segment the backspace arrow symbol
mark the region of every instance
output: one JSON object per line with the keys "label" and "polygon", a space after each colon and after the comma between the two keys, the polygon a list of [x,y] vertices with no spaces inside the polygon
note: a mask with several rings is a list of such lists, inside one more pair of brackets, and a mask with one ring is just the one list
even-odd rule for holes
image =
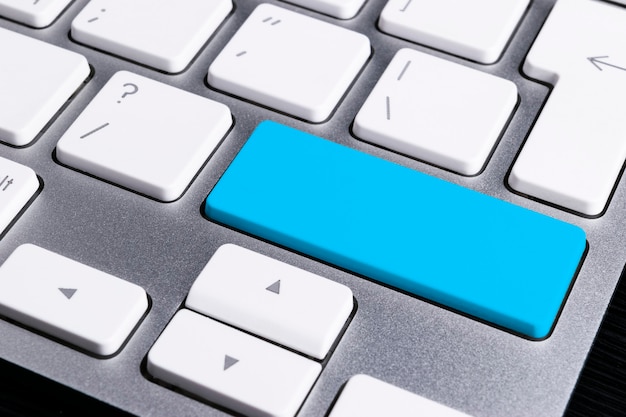
{"label": "backspace arrow symbol", "polygon": [[596,57],[589,57],[587,58],[598,70],[603,71],[603,68],[600,66],[603,65],[615,68],[626,72],[626,68],[622,67],[603,61],[602,60],[602,59],[609,58],[609,56],[598,56]]}

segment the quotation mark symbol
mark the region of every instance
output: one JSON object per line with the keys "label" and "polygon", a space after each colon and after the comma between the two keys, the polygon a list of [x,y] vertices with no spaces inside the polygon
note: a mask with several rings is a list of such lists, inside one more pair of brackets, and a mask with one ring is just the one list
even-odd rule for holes
{"label": "quotation mark symbol", "polygon": [[282,22],[281,21],[280,19],[275,19],[272,17],[268,17],[261,22],[266,23],[271,21],[270,25],[271,24],[273,26],[278,24]]}
{"label": "quotation mark symbol", "polygon": [[[99,17],[95,17],[90,19],[86,22],[91,23],[99,19]],[[102,9],[100,10],[102,13],[106,12],[106,9]]]}

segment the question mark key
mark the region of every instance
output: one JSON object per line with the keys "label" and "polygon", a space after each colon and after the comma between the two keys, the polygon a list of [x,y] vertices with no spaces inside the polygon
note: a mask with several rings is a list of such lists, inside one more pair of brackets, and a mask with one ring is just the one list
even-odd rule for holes
{"label": "question mark key", "polygon": [[227,106],[209,99],[127,71],[121,71],[114,74],[59,140],[56,149],[57,158],[63,164],[154,199],[167,202],[178,199],[232,126],[232,114]]}
{"label": "question mark key", "polygon": [[121,97],[117,102],[117,103],[121,103],[124,98],[129,95],[136,94],[139,90],[138,86],[136,84],[130,83],[124,83],[122,87],[124,88],[124,92],[122,93]]}

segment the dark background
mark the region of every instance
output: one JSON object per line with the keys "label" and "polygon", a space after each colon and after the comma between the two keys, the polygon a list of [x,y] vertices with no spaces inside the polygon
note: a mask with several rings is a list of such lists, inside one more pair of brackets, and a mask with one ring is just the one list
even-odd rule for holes
{"label": "dark background", "polygon": [[[626,277],[622,274],[611,303],[566,412],[566,417],[613,416],[626,416]],[[13,365],[0,360],[0,417],[36,417],[104,415],[112,417],[130,416],[129,415],[89,397],[49,381],[39,376],[22,370]]]}

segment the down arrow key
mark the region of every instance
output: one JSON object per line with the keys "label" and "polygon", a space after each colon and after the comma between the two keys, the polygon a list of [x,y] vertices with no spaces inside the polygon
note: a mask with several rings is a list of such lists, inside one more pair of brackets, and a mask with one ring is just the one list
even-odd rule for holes
{"label": "down arrow key", "polygon": [[58,288],[61,292],[68,300],[72,298],[75,294],[77,291],[77,289],[71,288]]}

